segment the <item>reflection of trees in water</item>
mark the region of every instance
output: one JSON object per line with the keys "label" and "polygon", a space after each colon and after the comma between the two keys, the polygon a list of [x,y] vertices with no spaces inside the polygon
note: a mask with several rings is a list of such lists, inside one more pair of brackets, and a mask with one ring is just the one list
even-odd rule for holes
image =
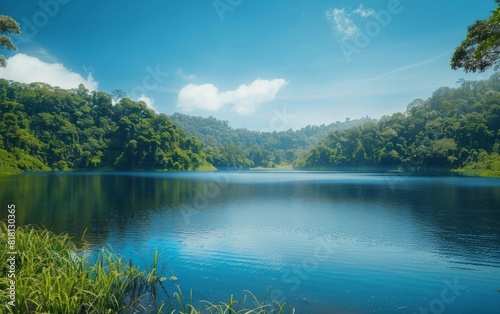
{"label": "reflection of trees in water", "polygon": [[437,253],[444,254],[454,258],[461,257],[470,261],[484,262],[489,263],[496,260],[496,267],[500,266],[500,216],[498,205],[500,201],[500,188],[488,187],[443,186],[431,185],[423,189],[410,193],[417,193],[413,197],[413,201],[409,203],[417,221],[427,224],[435,237],[435,243],[438,247]]}
{"label": "reflection of trees in water", "polygon": [[[387,182],[376,180],[370,183],[353,180],[309,183],[300,182],[281,184],[231,186],[229,191],[233,197],[253,198],[257,195],[266,195],[270,197],[297,198],[305,198],[314,201],[324,201],[331,202],[332,207],[341,204],[361,204],[361,207],[354,207],[349,210],[371,206],[374,211],[382,209],[389,211],[394,220],[411,218],[411,222],[422,233],[421,237],[428,237],[434,243],[435,253],[443,254],[450,257],[482,262],[500,261],[500,211],[497,206],[500,202],[500,188],[488,186],[467,186],[448,182],[438,179],[397,177],[395,180]],[[383,228],[394,228],[398,226],[379,226]],[[433,248],[423,248],[429,251]],[[471,180],[469,177],[462,180]]]}
{"label": "reflection of trees in water", "polygon": [[[149,211],[189,204],[193,193],[201,183],[187,180],[180,180],[173,177],[158,175],[154,176],[99,174],[73,174],[45,174],[14,176],[0,178],[2,189],[0,196],[0,203],[5,204],[15,203],[18,209],[17,214],[17,225],[34,224],[47,227],[57,233],[67,232],[72,236],[79,239],[86,228],[88,239],[106,239],[111,219],[119,230],[125,230],[128,224],[141,223],[133,220],[143,216]],[[6,211],[0,211],[0,219],[5,219]]]}
{"label": "reflection of trees in water", "polygon": [[[120,233],[146,222],[152,211],[178,209],[187,206],[199,211],[196,195],[201,191],[210,192],[209,204],[218,206],[223,202],[237,202],[242,205],[260,199],[295,200],[312,205],[316,202],[327,202],[335,206],[342,204],[358,204],[359,206],[344,210],[360,210],[379,210],[383,208],[390,216],[391,221],[410,219],[415,231],[422,232],[422,237],[430,237],[437,248],[436,253],[449,255],[455,257],[462,255],[470,260],[500,260],[500,188],[450,184],[440,180],[398,177],[387,181],[380,177],[340,180],[322,181],[246,182],[214,187],[209,175],[205,176],[200,174],[186,175],[172,173],[88,174],[71,173],[67,174],[42,174],[0,177],[0,204],[16,204],[18,225],[32,224],[43,225],[58,233],[67,232],[78,240],[86,228],[89,241],[106,240],[111,224],[116,232]],[[0,219],[5,219],[8,211],[0,211]],[[384,229],[392,226],[379,226]]]}

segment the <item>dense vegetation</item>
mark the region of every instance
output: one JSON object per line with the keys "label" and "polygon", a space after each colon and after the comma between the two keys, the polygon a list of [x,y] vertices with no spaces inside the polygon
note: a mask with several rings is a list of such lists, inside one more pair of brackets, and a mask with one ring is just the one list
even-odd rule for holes
{"label": "dense vegetation", "polygon": [[41,83],[23,84],[0,79],[0,173],[78,169],[157,170],[191,170],[203,168],[240,169],[255,167],[271,168],[287,166],[302,169],[378,168],[399,169],[407,171],[433,169],[458,169],[476,174],[497,175],[500,171],[500,74],[496,73],[486,81],[461,81],[459,88],[440,88],[427,100],[416,100],[408,105],[406,112],[383,117],[378,121],[367,118],[318,126],[309,126],[296,131],[262,132],[231,128],[227,122],[211,118],[195,117],[177,113],[170,117],[153,112],[145,103],[124,98],[114,103],[111,96],[102,92],[90,92],[82,86],[76,89],[64,90]]}
{"label": "dense vegetation", "polygon": [[[20,35],[21,31],[19,24],[9,16],[0,15],[0,49],[16,50],[17,48],[6,34]],[[0,67],[7,67],[7,61],[3,55],[0,55]]]}
{"label": "dense vegetation", "polygon": [[484,20],[476,20],[473,24],[468,27],[467,35],[460,45],[456,48],[451,60],[451,67],[454,69],[462,68],[467,72],[483,72],[492,67],[497,71],[500,66],[500,0],[494,0],[498,5],[489,18]]}
{"label": "dense vegetation", "polygon": [[[87,257],[78,255],[76,246],[67,235],[57,235],[49,231],[26,226],[18,228],[15,232],[15,246],[17,251],[16,255],[9,255],[7,244],[0,247],[0,256],[3,260],[7,260],[13,256],[15,260],[13,272],[9,272],[11,277],[4,276],[0,277],[0,299],[2,306],[0,312],[15,313],[92,313],[131,312],[145,307],[141,304],[141,300],[152,293],[161,278],[157,278],[155,269],[150,272],[141,270],[108,251],[104,250],[92,261]],[[0,238],[3,244],[7,242],[9,230],[4,222],[0,220]],[[7,274],[11,264],[3,263],[2,267],[2,273]],[[15,297],[10,295],[14,287]]]}
{"label": "dense vegetation", "polygon": [[196,138],[189,138],[164,114],[157,114],[141,102],[135,102],[127,98],[122,99],[114,105],[111,96],[102,92],[90,92],[81,85],[78,89],[65,90],[42,83],[23,84],[0,79],[0,173],[15,173],[25,171],[38,171],[80,169],[111,168],[123,170],[145,169],[150,170],[164,169],[189,170],[207,166],[206,156],[202,150],[202,143]]}
{"label": "dense vegetation", "polygon": [[[15,277],[0,276],[0,313],[61,313],[65,314],[92,313],[160,313],[183,314],[206,313],[251,313],[274,314],[285,313],[284,305],[273,301],[261,302],[248,291],[240,302],[231,295],[228,303],[222,302],[214,304],[209,302],[193,300],[192,296],[186,298],[180,286],[175,283],[179,279],[173,275],[166,279],[166,269],[161,264],[159,255],[156,251],[152,263],[144,269],[107,249],[103,249],[92,257],[85,253],[85,241],[80,243],[82,247],[77,247],[67,234],[55,234],[50,231],[30,226],[16,228],[15,237],[15,246],[17,254],[13,255],[9,253],[7,244],[0,246],[0,257],[4,262],[15,256],[15,268],[11,273],[10,262],[5,262],[0,265],[1,274],[14,274]],[[7,243],[10,231],[4,221],[0,221],[0,243]],[[11,291],[15,291],[15,298],[11,297]]]}
{"label": "dense vegetation", "polygon": [[286,131],[261,132],[244,129],[234,129],[230,127],[228,122],[211,117],[207,118],[197,117],[176,113],[170,117],[179,127],[185,130],[188,135],[199,138],[205,145],[204,151],[212,164],[219,169],[237,169],[254,167],[271,168],[290,166],[300,156],[316,144],[330,132],[352,128],[370,122],[377,121],[367,117],[357,120],[351,120],[318,126],[309,126],[295,131],[290,129]]}
{"label": "dense vegetation", "polygon": [[391,116],[382,117],[378,123],[370,123],[346,130],[336,131],[330,134],[311,150],[309,154],[295,162],[295,166],[300,168],[377,167],[401,168],[401,170],[423,170],[434,168],[474,170],[491,175],[500,170],[500,90],[500,73],[495,73],[489,80],[477,81],[462,81],[459,88],[440,88],[426,101],[416,100],[409,104],[405,113],[396,113]]}

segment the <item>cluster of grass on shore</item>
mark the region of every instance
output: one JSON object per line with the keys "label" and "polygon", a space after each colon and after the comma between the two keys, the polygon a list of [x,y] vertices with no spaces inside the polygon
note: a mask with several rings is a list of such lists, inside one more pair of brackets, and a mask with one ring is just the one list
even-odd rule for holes
{"label": "cluster of grass on shore", "polygon": [[[242,301],[237,301],[231,296],[228,303],[221,302],[217,304],[202,301],[199,306],[195,306],[192,295],[186,298],[179,286],[174,285],[175,277],[164,278],[165,269],[158,269],[158,253],[154,255],[152,264],[144,270],[108,249],[103,249],[91,257],[81,252],[68,235],[57,235],[48,230],[31,226],[21,227],[16,230],[15,278],[7,278],[9,265],[5,262],[9,256],[7,242],[8,229],[6,223],[0,220],[0,262],[0,313],[114,313],[167,313],[174,314],[215,313],[234,314],[238,313],[285,314],[284,305],[273,302],[269,304],[259,302],[249,291]],[[9,305],[9,293],[8,289],[11,279],[15,280],[15,299],[14,306]],[[250,309],[246,307],[247,295],[256,306]],[[163,300],[157,299],[161,288],[167,297]],[[167,287],[174,288],[174,292],[170,296]]]}
{"label": "cluster of grass on shore", "polygon": [[453,171],[462,173],[466,175],[480,176],[487,177],[500,177],[500,154],[496,152],[489,154],[483,151],[477,157],[478,162],[473,162],[461,168]]}

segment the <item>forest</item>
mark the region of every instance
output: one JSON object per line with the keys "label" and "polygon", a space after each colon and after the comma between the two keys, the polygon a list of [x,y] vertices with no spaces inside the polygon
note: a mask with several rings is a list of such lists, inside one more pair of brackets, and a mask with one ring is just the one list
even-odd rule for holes
{"label": "forest", "polygon": [[209,161],[218,169],[272,168],[291,168],[294,161],[301,156],[331,132],[355,127],[370,122],[376,122],[376,120],[366,117],[356,120],[348,120],[344,122],[337,121],[328,125],[312,126],[311,125],[295,131],[291,129],[285,131],[263,132],[231,128],[228,121],[217,120],[213,117],[205,118],[191,116],[179,113],[171,115],[172,120],[190,136],[198,137],[205,145],[204,150]]}
{"label": "forest", "polygon": [[277,132],[261,132],[244,129],[233,129],[228,122],[211,117],[205,118],[176,113],[170,116],[155,113],[143,102],[137,102],[127,98],[117,99],[104,92],[90,92],[82,85],[75,89],[65,90],[42,83],[24,84],[0,79],[0,174],[40,171],[95,170],[174,170],[178,171],[197,170],[268,168],[324,169],[381,169],[411,172],[437,169],[458,170],[473,174],[500,175],[500,74],[496,73],[487,80],[477,81],[461,80],[457,88],[439,87],[428,100],[417,99],[409,104],[405,112],[395,113],[377,120],[366,117],[361,119]]}
{"label": "forest", "polygon": [[441,169],[459,169],[473,174],[500,175],[500,73],[496,73],[487,80],[477,81],[460,80],[458,88],[443,87],[436,90],[428,100],[416,100],[409,104],[405,112],[382,117],[377,123],[369,123],[356,127],[331,133],[307,153],[294,162],[294,167],[307,169],[348,167],[353,168],[383,167],[405,171]]}
{"label": "forest", "polygon": [[197,138],[186,136],[184,131],[180,129],[164,114],[157,114],[146,106],[144,102],[135,102],[125,97],[114,105],[110,95],[102,92],[90,92],[82,85],[75,89],[65,90],[42,83],[21,84],[0,79],[0,168],[2,173],[15,173],[29,171],[64,171],[74,169],[154,170],[158,169],[181,170],[192,170],[210,166],[202,149],[203,145]]}

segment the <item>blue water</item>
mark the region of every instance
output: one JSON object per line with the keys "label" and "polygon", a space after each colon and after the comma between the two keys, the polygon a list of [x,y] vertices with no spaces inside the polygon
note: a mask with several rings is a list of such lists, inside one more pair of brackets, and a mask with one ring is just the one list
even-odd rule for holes
{"label": "blue water", "polygon": [[0,178],[0,202],[15,203],[22,210],[18,218],[21,224],[40,223],[58,232],[68,232],[76,237],[87,228],[87,238],[94,250],[106,245],[138,263],[149,262],[157,248],[162,262],[168,266],[168,276],[174,274],[178,279],[177,284],[187,291],[192,289],[195,300],[228,301],[230,293],[241,297],[246,289],[261,297],[273,298],[285,303],[297,313],[500,313],[500,220],[500,180],[468,177],[409,177],[392,174],[375,174],[328,172],[246,172],[232,173],[219,172],[215,173],[89,173],[26,175]]}

